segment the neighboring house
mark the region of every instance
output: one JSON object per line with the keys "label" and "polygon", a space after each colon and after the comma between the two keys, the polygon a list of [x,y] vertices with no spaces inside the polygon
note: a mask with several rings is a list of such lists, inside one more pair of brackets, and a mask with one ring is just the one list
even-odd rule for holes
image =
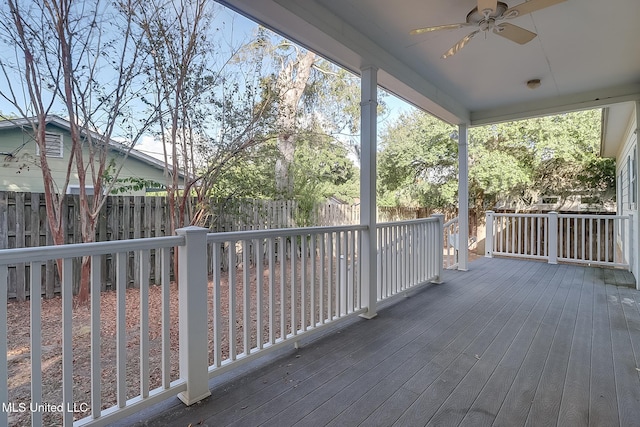
{"label": "neighboring house", "polygon": [[[0,121],[0,191],[32,192],[43,193],[44,189],[42,174],[39,165],[39,152],[30,125],[23,119]],[[113,161],[116,167],[124,163],[117,179],[134,178],[162,185],[166,183],[164,162],[114,141],[110,141],[109,161]],[[59,187],[64,183],[71,149],[70,122],[57,116],[47,116],[46,139],[48,163],[54,180]],[[79,184],[77,175],[73,171],[66,194],[79,194]],[[157,184],[138,190],[130,190],[119,193],[126,195],[143,195],[148,191],[157,191]],[[88,157],[85,153],[85,165],[88,161]],[[87,188],[89,195],[92,189]],[[100,136],[95,133],[94,138]]]}
{"label": "neighboring house", "polygon": [[628,246],[628,250],[624,253],[625,259],[629,262],[631,269],[640,285],[640,255],[639,251],[640,231],[638,219],[638,202],[639,198],[638,177],[638,127],[640,123],[640,100],[612,105],[603,110],[601,153],[603,157],[616,158],[616,213],[622,215],[633,215],[631,240],[632,244]]}
{"label": "neighboring house", "polygon": [[571,194],[562,196],[552,195],[541,196],[533,203],[529,204],[525,204],[520,200],[499,200],[493,208],[496,212],[543,213],[554,211],[560,213],[616,213],[616,207],[614,201],[603,201],[598,198],[588,194],[582,194],[576,192]]}

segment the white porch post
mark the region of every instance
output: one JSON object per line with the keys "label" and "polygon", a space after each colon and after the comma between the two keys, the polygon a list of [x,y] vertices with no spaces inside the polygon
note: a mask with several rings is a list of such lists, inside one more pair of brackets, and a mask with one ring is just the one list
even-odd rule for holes
{"label": "white porch post", "polygon": [[377,67],[366,67],[361,70],[361,137],[360,200],[361,212],[360,223],[369,227],[363,233],[360,259],[362,267],[361,277],[362,295],[362,306],[367,308],[367,312],[361,316],[369,319],[376,316],[377,288],[377,263],[376,196],[377,103]]}
{"label": "white porch post", "polygon": [[458,184],[459,206],[458,218],[459,224],[458,253],[458,270],[467,271],[468,255],[469,223],[468,190],[468,128],[467,124],[459,124],[458,154],[459,168],[459,186]]}
{"label": "white porch post", "polygon": [[187,390],[177,395],[186,405],[191,405],[211,395],[208,385],[208,300],[207,256],[206,243],[208,229],[190,226],[176,230],[177,234],[186,238],[186,245],[178,248],[179,344],[179,365],[180,377],[186,381]]}

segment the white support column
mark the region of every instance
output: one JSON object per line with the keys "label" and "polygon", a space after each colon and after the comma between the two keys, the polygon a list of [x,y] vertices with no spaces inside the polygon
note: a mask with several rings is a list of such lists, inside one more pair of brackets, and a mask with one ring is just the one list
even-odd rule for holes
{"label": "white support column", "polygon": [[[635,266],[634,274],[636,279],[636,289],[640,290],[640,216],[637,211],[632,219],[636,221],[634,225],[634,233],[632,236],[632,244],[636,245],[632,248],[636,249],[633,253],[634,258],[630,259],[630,265],[632,262]],[[638,143],[640,140],[640,100],[635,102],[635,115],[636,127],[635,131],[636,137],[636,159],[635,163],[636,169],[635,173],[636,179],[636,212],[640,204],[640,186],[637,182],[640,176],[640,161],[638,161],[640,157],[640,147]]]}
{"label": "white support column", "polygon": [[467,124],[459,124],[459,131],[458,147],[459,175],[458,193],[459,201],[459,210],[458,214],[459,228],[458,253],[458,270],[467,271],[468,255],[469,225],[468,188],[468,128]]}
{"label": "white support column", "polygon": [[199,227],[190,226],[176,230],[177,235],[186,237],[186,245],[178,248],[179,341],[179,363],[180,377],[186,381],[187,390],[178,394],[179,399],[187,405],[191,405],[211,395],[208,384],[208,310],[207,245],[207,229]]}
{"label": "white support column", "polygon": [[377,288],[377,264],[376,193],[377,125],[377,70],[374,66],[361,69],[361,133],[360,188],[361,214],[360,223],[367,226],[367,230],[363,232],[361,252],[360,256],[362,268],[361,284],[362,288],[362,306],[367,308],[367,312],[360,316],[370,319],[376,316]]}

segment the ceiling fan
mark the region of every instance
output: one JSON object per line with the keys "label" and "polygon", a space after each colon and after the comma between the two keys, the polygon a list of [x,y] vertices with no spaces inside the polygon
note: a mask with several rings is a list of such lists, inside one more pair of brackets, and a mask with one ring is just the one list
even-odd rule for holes
{"label": "ceiling fan", "polygon": [[515,18],[565,1],[567,0],[530,0],[510,8],[506,3],[495,0],[478,0],[477,6],[467,14],[466,22],[414,29],[409,33],[413,35],[422,34],[442,30],[460,29],[466,27],[479,27],[456,43],[453,47],[443,54],[441,58],[447,58],[455,54],[468,44],[471,39],[481,32],[492,32],[519,44],[525,44],[535,38],[537,34],[518,26],[503,21]]}

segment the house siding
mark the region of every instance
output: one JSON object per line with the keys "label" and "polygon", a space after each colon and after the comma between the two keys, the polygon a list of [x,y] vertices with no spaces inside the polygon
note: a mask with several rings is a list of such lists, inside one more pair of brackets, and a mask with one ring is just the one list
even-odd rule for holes
{"label": "house siding", "polygon": [[[632,114],[624,135],[624,143],[621,148],[616,157],[616,172],[618,188],[617,189],[617,205],[618,213],[622,215],[633,214],[633,224],[634,236],[632,245],[628,246],[624,254],[625,259],[628,260],[632,271],[637,278],[638,276],[638,260],[639,248],[637,236],[638,236],[638,200],[634,201],[633,188],[632,184],[634,175],[636,180],[638,179],[638,157],[637,134],[635,131],[637,127],[636,114]],[[636,190],[636,198],[637,200],[637,187]],[[633,170],[635,165],[635,174]]]}
{"label": "house siding", "polygon": [[[0,191],[34,192],[39,193],[44,192],[44,186],[35,143],[29,132],[16,128],[0,130],[0,153],[14,153],[14,155],[0,154]],[[116,151],[110,151],[109,158],[114,160],[117,166],[125,162],[118,178],[138,178],[162,183],[166,182],[163,171],[158,168],[130,156],[125,161],[124,156]],[[70,133],[65,129],[49,124],[46,131],[63,135],[63,158],[48,157],[48,162],[54,181],[59,185],[63,185],[70,156],[71,146],[71,140]],[[69,185],[73,187],[79,184],[77,174],[72,174]],[[145,195],[145,189],[138,191],[129,191],[122,194],[133,195]],[[83,157],[86,165],[88,161],[88,155],[84,153]]]}

